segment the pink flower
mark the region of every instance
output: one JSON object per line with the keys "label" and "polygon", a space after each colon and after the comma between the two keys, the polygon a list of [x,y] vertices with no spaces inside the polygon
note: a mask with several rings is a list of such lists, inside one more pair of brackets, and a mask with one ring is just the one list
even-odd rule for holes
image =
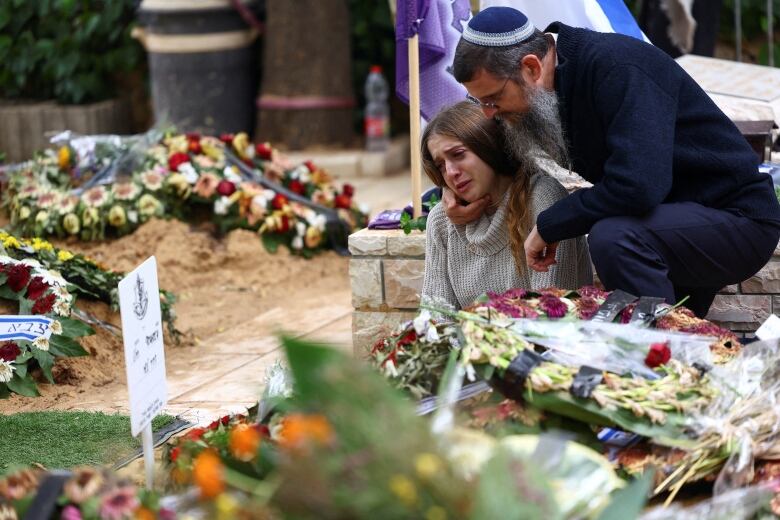
{"label": "pink flower", "polygon": [[215,192],[220,181],[218,177],[211,173],[203,173],[198,179],[193,189],[196,194],[204,198],[210,198]]}
{"label": "pink flower", "polygon": [[61,520],[82,520],[82,515],[80,510],[76,507],[72,505],[68,505],[64,507],[64,508],[61,514]]}
{"label": "pink flower", "polygon": [[125,486],[119,488],[111,493],[105,495],[100,506],[100,518],[110,520],[121,520],[130,516],[139,504],[135,489],[129,486]]}
{"label": "pink flower", "polygon": [[600,306],[597,300],[591,297],[582,297],[574,301],[576,302],[578,313],[578,318],[582,320],[589,320],[595,315],[598,310]]}

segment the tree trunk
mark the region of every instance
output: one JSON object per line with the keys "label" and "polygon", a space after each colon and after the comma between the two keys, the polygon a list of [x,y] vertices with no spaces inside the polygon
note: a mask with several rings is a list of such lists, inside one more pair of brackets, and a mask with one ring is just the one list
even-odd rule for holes
{"label": "tree trunk", "polygon": [[270,141],[275,145],[292,149],[300,149],[315,144],[350,145],[354,139],[352,114],[354,99],[352,86],[349,14],[347,0],[267,0],[266,31],[264,37],[262,87],[255,140]]}

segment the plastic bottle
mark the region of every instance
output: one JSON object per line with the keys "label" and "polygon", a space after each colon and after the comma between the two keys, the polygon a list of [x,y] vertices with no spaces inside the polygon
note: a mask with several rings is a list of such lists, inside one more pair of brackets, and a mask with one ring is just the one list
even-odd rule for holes
{"label": "plastic bottle", "polygon": [[366,143],[366,149],[370,151],[383,151],[389,146],[389,109],[388,100],[389,88],[387,82],[383,76],[381,67],[375,64],[371,68],[365,84],[365,91],[366,103],[364,119],[364,127]]}

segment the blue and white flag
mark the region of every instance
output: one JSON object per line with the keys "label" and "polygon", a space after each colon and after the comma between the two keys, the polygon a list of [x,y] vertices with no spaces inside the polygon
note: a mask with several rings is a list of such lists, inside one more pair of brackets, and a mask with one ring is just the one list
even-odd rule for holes
{"label": "blue and white flag", "polygon": [[480,10],[495,6],[505,6],[517,9],[524,13],[534,24],[538,29],[543,31],[551,22],[559,21],[569,26],[586,28],[601,32],[613,32],[631,36],[644,41],[650,42],[642,32],[623,0],[557,0],[551,1],[529,0],[480,0]]}

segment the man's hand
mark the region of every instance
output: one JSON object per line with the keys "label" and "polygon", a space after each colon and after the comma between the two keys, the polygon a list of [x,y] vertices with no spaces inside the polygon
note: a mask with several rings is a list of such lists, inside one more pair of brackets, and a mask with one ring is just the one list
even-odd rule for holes
{"label": "man's hand", "polygon": [[454,193],[447,188],[443,188],[443,193],[442,202],[445,207],[445,212],[450,221],[456,225],[463,225],[476,220],[481,216],[490,203],[490,196],[486,195],[464,206],[459,203]]}
{"label": "man's hand", "polygon": [[550,266],[556,263],[555,256],[558,243],[547,244],[542,238],[535,225],[527,237],[524,246],[527,265],[532,269],[539,272],[547,272]]}

